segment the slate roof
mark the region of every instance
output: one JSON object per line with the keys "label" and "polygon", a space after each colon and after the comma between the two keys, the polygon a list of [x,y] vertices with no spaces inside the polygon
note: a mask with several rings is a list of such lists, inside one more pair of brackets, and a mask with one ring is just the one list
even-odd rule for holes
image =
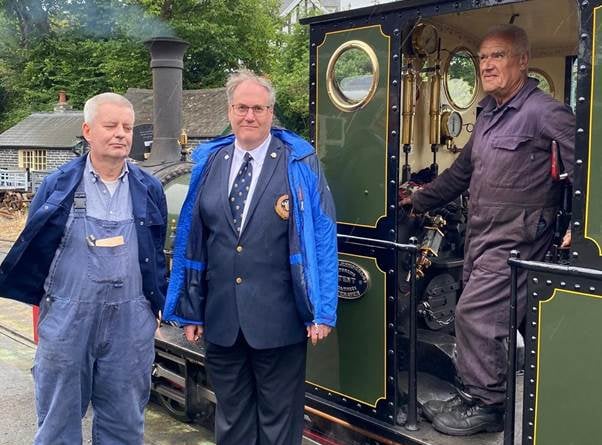
{"label": "slate roof", "polygon": [[[223,134],[229,127],[227,115],[227,101],[225,87],[197,90],[184,90],[182,100],[182,126],[186,131],[189,138],[200,139],[209,139]],[[129,88],[125,95],[134,105],[136,116],[136,124],[153,123],[153,90],[146,89]]]}
{"label": "slate roof", "polygon": [[83,111],[67,111],[65,112],[43,113],[34,113],[23,120],[0,135],[0,147],[53,148],[61,148],[70,149],[79,144],[81,140],[77,138],[82,136]]}

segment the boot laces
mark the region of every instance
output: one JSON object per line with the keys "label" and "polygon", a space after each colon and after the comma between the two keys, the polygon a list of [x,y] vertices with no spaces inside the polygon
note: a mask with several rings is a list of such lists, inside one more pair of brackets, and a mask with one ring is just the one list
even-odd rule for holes
{"label": "boot laces", "polygon": [[479,407],[475,404],[470,405],[468,404],[463,404],[463,405],[459,407],[458,414],[459,412],[460,417],[464,418],[468,418],[473,416],[476,414]]}

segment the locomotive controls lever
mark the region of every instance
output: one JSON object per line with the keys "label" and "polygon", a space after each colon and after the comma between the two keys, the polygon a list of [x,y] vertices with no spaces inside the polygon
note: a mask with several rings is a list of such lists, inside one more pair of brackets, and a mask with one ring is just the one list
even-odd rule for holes
{"label": "locomotive controls lever", "polygon": [[[433,217],[426,215],[430,225],[424,227],[426,232],[419,250],[419,255],[416,260],[416,278],[419,279],[424,277],[426,269],[431,266],[432,262],[430,258],[434,256],[437,257],[439,253],[444,235],[442,228],[448,223],[440,214]],[[405,281],[409,281],[409,274]]]}

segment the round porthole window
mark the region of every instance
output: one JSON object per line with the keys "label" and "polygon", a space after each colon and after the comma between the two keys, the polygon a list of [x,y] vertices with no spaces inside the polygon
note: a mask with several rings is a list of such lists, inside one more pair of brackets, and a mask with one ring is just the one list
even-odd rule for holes
{"label": "round porthole window", "polygon": [[534,68],[530,68],[528,72],[528,76],[537,79],[539,82],[538,87],[545,92],[554,97],[555,92],[554,85],[551,78],[547,73],[542,70]]}
{"label": "round porthole window", "polygon": [[456,48],[451,54],[446,65],[444,75],[444,86],[447,97],[450,103],[454,108],[462,110],[470,107],[476,98],[478,90],[478,70],[475,61],[475,57],[471,51],[466,48]]}
{"label": "round porthole window", "polygon": [[330,58],[327,69],[327,89],[329,97],[336,107],[344,111],[353,111],[367,104],[373,96],[378,85],[379,69],[377,57],[371,46],[364,42],[352,39],[339,47]]}

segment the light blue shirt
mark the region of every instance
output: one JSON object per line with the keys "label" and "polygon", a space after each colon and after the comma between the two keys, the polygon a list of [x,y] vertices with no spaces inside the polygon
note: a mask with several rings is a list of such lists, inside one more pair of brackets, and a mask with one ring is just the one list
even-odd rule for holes
{"label": "light blue shirt", "polygon": [[84,188],[86,195],[86,215],[92,217],[103,220],[112,221],[121,221],[131,219],[133,214],[133,206],[129,189],[128,175],[129,171],[126,162],[122,171],[118,178],[116,187],[113,194],[95,170],[88,154],[84,175]]}
{"label": "light blue shirt", "polygon": [[252,177],[242,216],[241,227],[244,227],[245,222],[256,185],[261,172],[262,168],[268,148],[271,142],[271,135],[268,135],[265,141],[261,143],[258,147],[251,150],[245,150],[239,147],[236,141],[234,143],[235,148],[233,153],[233,157],[230,170],[228,191],[230,193],[236,176],[243,162],[245,154],[249,153],[253,158],[251,162],[252,170]]}

